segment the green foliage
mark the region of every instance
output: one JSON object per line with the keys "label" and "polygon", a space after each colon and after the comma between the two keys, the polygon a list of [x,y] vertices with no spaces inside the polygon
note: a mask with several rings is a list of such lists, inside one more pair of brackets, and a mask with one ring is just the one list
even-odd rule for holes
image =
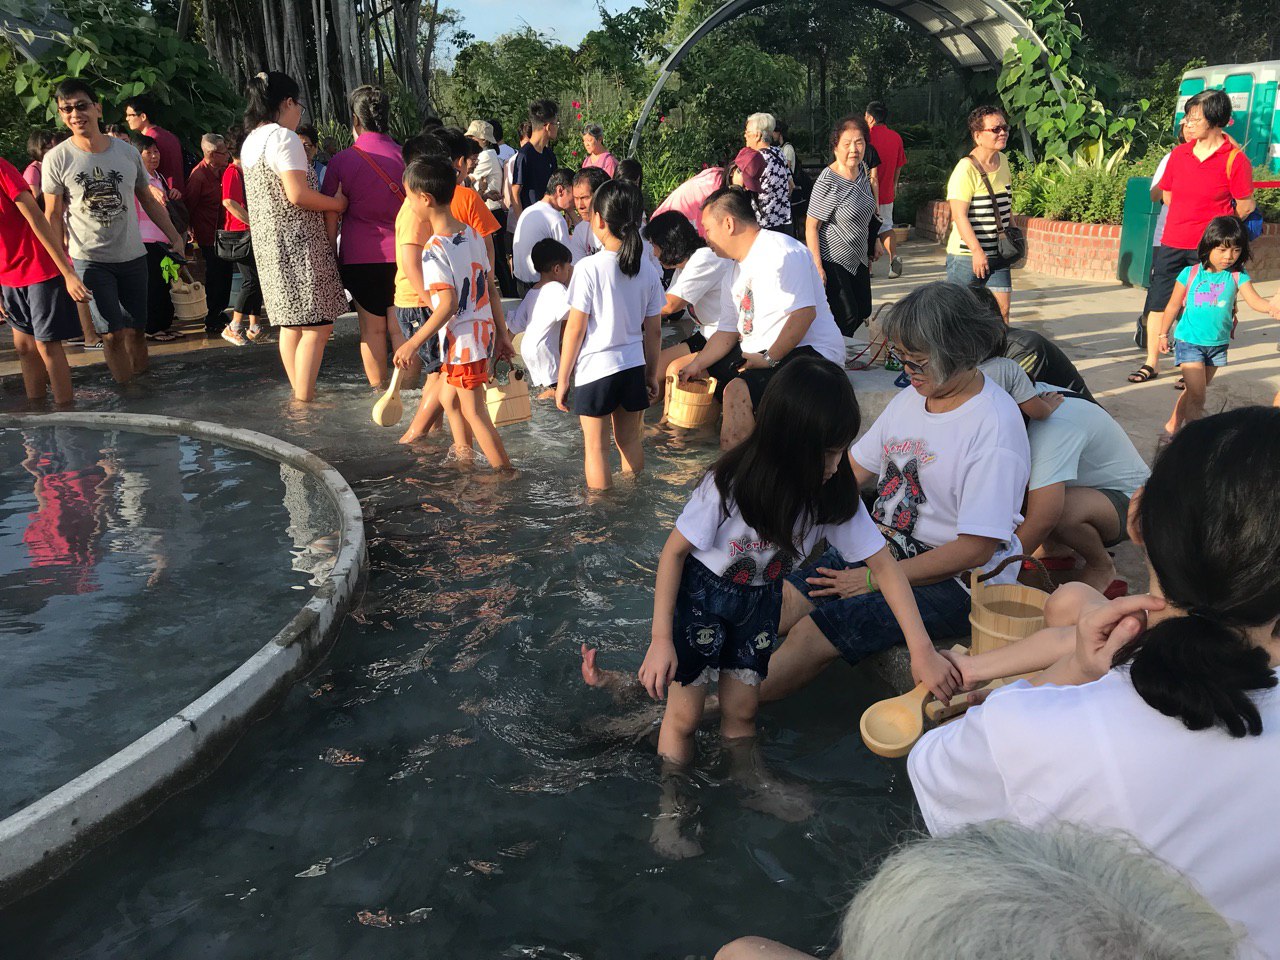
{"label": "green foliage", "polygon": [[1069,165],[1051,161],[1018,169],[1013,178],[1013,212],[1023,215],[1082,223],[1117,224],[1122,223],[1124,196],[1129,177],[1151,174],[1134,164],[1119,162],[1112,165],[1083,163]]}
{"label": "green foliage", "polygon": [[1280,224],[1280,188],[1268,188],[1255,190],[1255,197],[1260,211],[1266,222]]}
{"label": "green foliage", "polygon": [[1106,107],[1100,96],[1095,78],[1099,72],[1087,56],[1078,19],[1069,14],[1062,0],[1021,0],[1020,7],[1046,45],[1047,56],[1033,42],[1020,38],[1005,53],[997,88],[1011,123],[1026,125],[1044,157],[1069,159],[1078,154],[1091,155],[1107,144],[1131,144],[1136,121],[1134,116],[1123,116]]}
{"label": "green foliage", "polygon": [[945,197],[946,180],[923,180],[911,179],[899,183],[895,193],[894,208],[894,219],[899,224],[914,224],[920,207],[924,204]]}
{"label": "green foliage", "polygon": [[37,63],[18,59],[8,46],[0,46],[0,61],[11,61],[14,77],[13,88],[23,111],[32,123],[52,125],[57,114],[51,91],[67,77],[81,77],[95,89],[103,104],[104,122],[123,122],[123,100],[147,91],[158,100],[158,121],[188,144],[195,144],[203,132],[228,128],[242,103],[200,45],[179,39],[174,30],[157,25],[133,0],[57,0],[54,7],[76,25],[70,33],[55,33],[52,49]]}

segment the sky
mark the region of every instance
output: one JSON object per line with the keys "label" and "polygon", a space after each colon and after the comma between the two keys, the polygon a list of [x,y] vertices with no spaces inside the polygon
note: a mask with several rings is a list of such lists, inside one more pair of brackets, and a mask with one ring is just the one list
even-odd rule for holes
{"label": "sky", "polygon": [[[517,29],[526,24],[566,45],[576,47],[588,31],[599,27],[600,20],[595,0],[562,0],[523,2],[516,0],[468,0],[464,3],[454,1],[447,4],[464,12],[465,28],[481,40],[492,40],[504,33]],[[604,6],[613,13],[633,5],[623,0],[610,0]]]}

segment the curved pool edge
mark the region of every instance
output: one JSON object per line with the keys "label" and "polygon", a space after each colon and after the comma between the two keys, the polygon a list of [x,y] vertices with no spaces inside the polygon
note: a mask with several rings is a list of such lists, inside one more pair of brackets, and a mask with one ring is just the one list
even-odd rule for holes
{"label": "curved pool edge", "polygon": [[216,441],[294,467],[312,476],[331,497],[339,517],[339,547],[331,571],[302,608],[248,660],[199,698],[115,754],[0,822],[0,907],[13,902],[61,874],[93,848],[145,818],[169,798],[207,775],[225,758],[248,726],[274,709],[296,681],[313,670],[329,651],[368,566],[362,510],[355,495],[339,471],[307,450],[262,433],[194,419],[140,414],[63,412],[58,413],[0,414],[0,427],[82,427],[187,436]]}

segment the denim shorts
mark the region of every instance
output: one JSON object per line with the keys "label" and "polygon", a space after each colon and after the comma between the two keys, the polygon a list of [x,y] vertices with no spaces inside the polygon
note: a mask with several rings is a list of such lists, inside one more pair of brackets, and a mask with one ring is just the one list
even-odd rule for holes
{"label": "denim shorts", "polygon": [[148,318],[148,302],[149,272],[148,259],[145,253],[136,259],[122,262],[105,262],[74,259],[73,263],[84,284],[94,296],[89,306],[94,327],[99,334],[115,333],[126,329],[145,330]]}
{"label": "denim shorts", "polygon": [[707,682],[721,670],[730,671],[737,680],[755,686],[767,675],[768,660],[778,645],[778,628],[782,606],[782,578],[762,585],[739,585],[715,574],[694,557],[687,557],[677,597],[673,628],[673,639],[678,661],[675,681],[685,685],[699,685]]}
{"label": "denim shorts", "polygon": [[994,292],[1008,292],[1012,291],[1011,271],[1007,266],[991,270],[986,278],[979,278],[974,274],[972,264],[974,259],[969,255],[946,254],[946,281],[956,284],[975,287],[985,287]]}
{"label": "denim shorts", "polygon": [[[813,587],[805,579],[815,575],[818,567],[839,570],[865,566],[846,563],[837,551],[829,548],[814,565],[795,572],[787,580],[816,606],[810,616],[824,636],[848,663],[856,664],[865,658],[905,642],[904,635],[882,594],[877,592],[849,598],[808,596]],[[941,582],[912,588],[923,623],[930,637],[935,641],[968,636],[970,632],[969,616],[971,601],[969,593],[953,578]]]}
{"label": "denim shorts", "polygon": [[[427,322],[433,312],[432,308],[418,307],[396,307],[396,319],[407,341]],[[430,374],[440,371],[443,365],[438,332],[420,345],[417,352],[423,364],[423,373]]]}
{"label": "denim shorts", "polygon": [[1209,346],[1200,345],[1177,340],[1174,347],[1175,364],[1180,365],[1184,363],[1202,363],[1206,366],[1219,367],[1225,367],[1228,363],[1228,344]]}

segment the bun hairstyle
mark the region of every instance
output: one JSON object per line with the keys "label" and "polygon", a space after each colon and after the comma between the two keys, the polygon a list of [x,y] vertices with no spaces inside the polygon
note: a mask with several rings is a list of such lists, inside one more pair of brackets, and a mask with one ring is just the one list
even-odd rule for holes
{"label": "bun hairstyle", "polygon": [[643,212],[643,202],[639,188],[634,184],[616,179],[611,179],[600,185],[593,194],[592,211],[600,215],[609,231],[621,244],[618,263],[625,276],[634,277],[639,273],[643,257],[643,242],[640,231],[640,224]]}
{"label": "bun hairstyle", "polygon": [[1141,497],[1139,516],[1145,548],[1166,599],[1187,613],[1161,621],[1116,654],[1115,665],[1128,664],[1133,685],[1147,705],[1195,730],[1222,726],[1233,737],[1262,734],[1261,716],[1249,693],[1278,685],[1266,650],[1251,643],[1242,631],[1272,622],[1280,615],[1280,538],[1276,535],[1280,512],[1280,408],[1247,407],[1199,420],[1185,426],[1159,456]]}
{"label": "bun hairstyle", "polygon": [[745,522],[763,538],[797,559],[804,534],[816,524],[845,522],[854,516],[859,504],[858,484],[848,457],[841,456],[835,476],[824,481],[826,451],[849,448],[860,430],[860,412],[853,388],[843,369],[825,358],[800,356],[781,367],[767,386],[757,412],[756,425],[747,439],[724,454],[712,468],[726,516],[730,503],[734,503]]}
{"label": "bun hairstyle", "polygon": [[245,129],[250,131],[263,124],[277,119],[281,105],[288,99],[298,100],[300,93],[299,85],[287,74],[277,71],[256,73],[247,83],[245,93],[247,103],[244,118]]}
{"label": "bun hairstyle", "polygon": [[352,93],[349,101],[352,114],[364,131],[382,134],[387,133],[389,122],[390,99],[384,90],[379,87],[367,84],[357,87]]}

